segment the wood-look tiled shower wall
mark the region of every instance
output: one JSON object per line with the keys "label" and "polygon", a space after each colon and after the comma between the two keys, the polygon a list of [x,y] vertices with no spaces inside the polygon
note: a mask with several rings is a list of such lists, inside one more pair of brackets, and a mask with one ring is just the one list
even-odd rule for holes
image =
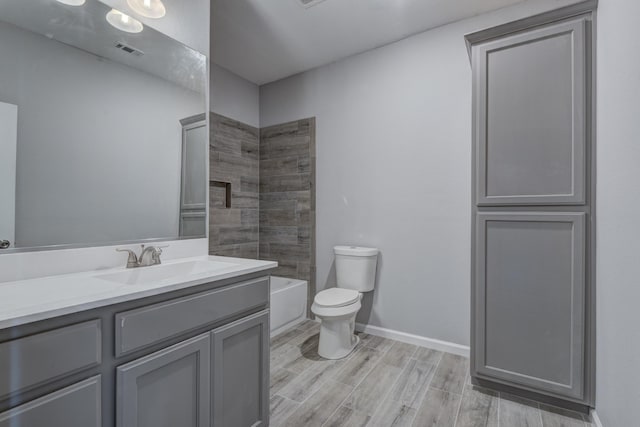
{"label": "wood-look tiled shower wall", "polygon": [[309,281],[308,296],[311,302],[315,294],[315,118],[309,118],[283,124],[262,128],[260,132],[260,186],[259,241],[259,258],[278,261],[279,267],[274,274]]}
{"label": "wood-look tiled shower wall", "polygon": [[311,118],[258,129],[212,113],[211,120],[211,180],[231,183],[231,208],[225,208],[225,187],[212,185],[210,195],[210,254],[234,256],[278,261],[279,266],[274,275],[306,280],[309,284],[308,307],[315,293],[315,119]]}
{"label": "wood-look tiled shower wall", "polygon": [[[254,259],[258,257],[259,201],[259,129],[211,112],[210,121],[210,170],[209,253],[213,255],[228,256]],[[231,183],[231,192],[230,207],[226,207],[226,187],[218,183]]]}

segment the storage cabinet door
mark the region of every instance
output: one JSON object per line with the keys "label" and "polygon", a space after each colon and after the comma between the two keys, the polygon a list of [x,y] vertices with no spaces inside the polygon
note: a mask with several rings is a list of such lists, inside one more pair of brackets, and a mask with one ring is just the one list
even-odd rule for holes
{"label": "storage cabinet door", "polygon": [[583,399],[585,315],[584,311],[585,269],[585,213],[477,213],[475,306],[476,314],[475,335],[475,364],[477,373],[488,378],[576,399]]}
{"label": "storage cabinet door", "polygon": [[101,383],[100,376],[95,376],[15,408],[0,415],[0,427],[101,427]]}
{"label": "storage cabinet door", "polygon": [[269,311],[264,311],[213,331],[213,426],[218,427],[255,427],[268,425],[269,407]]}
{"label": "storage cabinet door", "polygon": [[116,414],[118,427],[208,427],[210,419],[210,334],[203,334],[117,368]]}
{"label": "storage cabinet door", "polygon": [[586,106],[585,45],[585,21],[580,19],[553,25],[474,46],[474,84],[476,159],[476,201],[478,205],[516,205],[585,204],[585,154],[587,114]]}

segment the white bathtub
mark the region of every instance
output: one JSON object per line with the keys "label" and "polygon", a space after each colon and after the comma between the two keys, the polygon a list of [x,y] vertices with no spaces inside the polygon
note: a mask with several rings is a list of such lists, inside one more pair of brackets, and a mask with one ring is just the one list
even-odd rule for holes
{"label": "white bathtub", "polygon": [[306,319],[307,289],[307,282],[302,280],[271,276],[270,287],[271,301],[270,310],[270,327],[271,337],[281,333]]}

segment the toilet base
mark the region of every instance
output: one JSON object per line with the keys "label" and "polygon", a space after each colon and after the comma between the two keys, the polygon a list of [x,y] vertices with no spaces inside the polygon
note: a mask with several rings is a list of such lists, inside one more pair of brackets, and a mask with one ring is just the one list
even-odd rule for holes
{"label": "toilet base", "polygon": [[321,324],[318,351],[318,355],[323,358],[332,360],[345,358],[352,352],[359,342],[359,337],[354,334],[355,322],[355,314],[349,318],[339,318],[335,319],[325,318],[321,319]]}

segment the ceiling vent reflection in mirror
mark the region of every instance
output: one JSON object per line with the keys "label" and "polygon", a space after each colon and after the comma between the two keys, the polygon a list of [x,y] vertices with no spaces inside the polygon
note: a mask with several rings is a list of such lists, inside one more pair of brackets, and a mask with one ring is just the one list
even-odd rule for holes
{"label": "ceiling vent reflection in mirror", "polygon": [[121,42],[116,42],[115,47],[119,49],[128,54],[131,54],[135,56],[143,56],[144,52],[138,49],[126,44]]}
{"label": "ceiling vent reflection in mirror", "polygon": [[325,1],[326,0],[297,0],[302,6],[306,8],[310,8],[319,4]]}

